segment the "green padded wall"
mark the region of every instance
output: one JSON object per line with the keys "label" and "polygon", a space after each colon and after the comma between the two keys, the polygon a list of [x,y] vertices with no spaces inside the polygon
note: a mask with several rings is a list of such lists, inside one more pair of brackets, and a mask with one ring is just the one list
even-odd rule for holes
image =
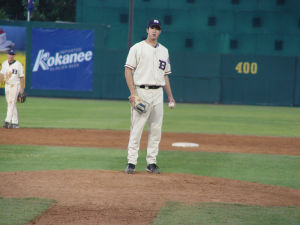
{"label": "green padded wall", "polygon": [[[297,43],[297,39],[300,34],[300,5],[299,0],[288,0],[284,1],[272,0],[242,0],[236,1],[226,0],[196,0],[191,2],[182,0],[166,0],[162,1],[158,0],[134,0],[134,23],[133,31],[134,43],[145,37],[144,30],[149,19],[153,18],[157,18],[161,20],[163,24],[163,34],[168,34],[161,38],[168,43],[170,50],[175,51],[182,51],[203,53],[224,54],[251,54],[285,56],[297,56],[300,51],[300,47]],[[108,46],[114,49],[127,49],[126,45],[119,45],[123,42],[128,30],[128,15],[129,1],[123,0],[116,0],[112,1],[106,0],[77,0],[77,22],[96,23],[109,28],[110,30]],[[185,47],[186,39],[192,39],[193,43],[192,47]],[[280,49],[275,49],[275,43],[278,40],[283,43]],[[232,40],[238,43],[236,47],[232,48],[230,44]],[[115,33],[121,34],[116,38]]]}
{"label": "green padded wall", "polygon": [[282,105],[291,106],[294,104],[293,100],[295,92],[295,68],[296,62],[295,57],[278,57],[272,56],[272,57],[244,55],[224,55],[222,58],[222,66],[221,71],[222,75],[222,98],[221,102],[227,104],[250,104],[273,105]]}
{"label": "green padded wall", "polygon": [[171,62],[173,74],[170,75],[170,78],[174,95],[177,101],[192,102],[200,102],[215,103],[219,102],[220,96],[220,71],[221,59],[220,55],[201,55],[194,53],[172,53],[171,56]]}
{"label": "green padded wall", "polygon": [[300,57],[297,57],[297,62],[296,60],[297,65],[296,70],[294,86],[295,91],[294,100],[294,105],[296,106],[300,106]]}

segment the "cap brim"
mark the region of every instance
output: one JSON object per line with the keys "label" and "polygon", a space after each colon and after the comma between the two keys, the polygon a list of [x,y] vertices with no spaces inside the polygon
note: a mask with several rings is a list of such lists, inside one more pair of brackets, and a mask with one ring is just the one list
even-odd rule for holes
{"label": "cap brim", "polygon": [[148,27],[155,28],[161,29],[161,26],[156,24],[154,24]]}

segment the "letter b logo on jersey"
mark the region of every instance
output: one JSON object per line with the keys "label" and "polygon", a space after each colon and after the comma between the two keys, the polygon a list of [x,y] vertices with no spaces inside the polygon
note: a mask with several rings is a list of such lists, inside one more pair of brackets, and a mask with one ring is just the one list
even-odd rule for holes
{"label": "letter b logo on jersey", "polygon": [[159,69],[164,70],[165,70],[166,66],[166,62],[162,60],[159,60],[160,63],[159,68]]}

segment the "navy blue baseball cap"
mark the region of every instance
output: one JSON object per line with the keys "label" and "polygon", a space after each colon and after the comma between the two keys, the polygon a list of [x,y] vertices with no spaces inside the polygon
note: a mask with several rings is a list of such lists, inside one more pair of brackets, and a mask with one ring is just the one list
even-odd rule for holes
{"label": "navy blue baseball cap", "polygon": [[148,28],[151,27],[151,28],[156,27],[160,29],[161,29],[161,24],[159,20],[155,19],[151,20],[150,20],[148,24]]}
{"label": "navy blue baseball cap", "polygon": [[11,50],[8,50],[7,54],[10,55],[15,55],[15,53],[13,49],[9,49]]}

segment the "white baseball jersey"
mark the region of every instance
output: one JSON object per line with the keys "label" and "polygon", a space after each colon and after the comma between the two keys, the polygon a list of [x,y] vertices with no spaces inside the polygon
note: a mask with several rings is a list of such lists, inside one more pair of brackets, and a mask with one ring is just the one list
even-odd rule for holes
{"label": "white baseball jersey", "polygon": [[[13,63],[9,64],[8,60],[7,60],[2,63],[2,68],[0,72],[2,74],[4,74],[4,79],[6,80],[6,84],[20,84],[20,77],[24,77],[24,72],[22,64],[18,61],[15,60]],[[10,78],[8,80],[6,76],[8,72],[11,72],[12,74]]]}
{"label": "white baseball jersey", "polygon": [[151,85],[164,86],[165,84],[164,75],[171,74],[171,69],[169,57],[168,49],[159,43],[154,47],[145,41],[141,41],[130,48],[128,56],[126,62],[125,66],[134,70],[133,76],[133,80],[135,85]]}

